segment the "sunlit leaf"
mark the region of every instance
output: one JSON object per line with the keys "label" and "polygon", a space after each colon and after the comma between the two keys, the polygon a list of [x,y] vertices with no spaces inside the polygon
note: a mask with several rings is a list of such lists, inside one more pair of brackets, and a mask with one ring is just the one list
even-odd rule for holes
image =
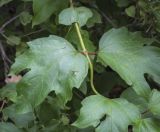
{"label": "sunlit leaf", "polygon": [[79,7],[75,8],[72,7],[65,9],[59,14],[59,23],[65,25],[72,25],[72,23],[77,22],[78,22],[80,26],[84,26],[87,22],[89,18],[91,18],[93,14],[90,9],[89,9],[85,7]]}
{"label": "sunlit leaf", "polygon": [[30,70],[23,77],[17,85],[17,91],[19,96],[20,96],[26,100],[28,100],[28,103],[31,103],[33,107],[34,107],[40,104],[46,97],[51,91],[55,91],[57,97],[62,104],[65,104],[67,101],[71,99],[72,95],[72,88],[74,87],[79,88],[80,86],[87,74],[88,69],[88,65],[87,60],[81,53],[77,52],[69,42],[64,39],[60,37],[55,36],[51,36],[49,37],[36,39],[28,43],[29,49],[24,53],[16,58],[16,60],[11,69],[11,73],[15,73],[16,74],[26,69]]}

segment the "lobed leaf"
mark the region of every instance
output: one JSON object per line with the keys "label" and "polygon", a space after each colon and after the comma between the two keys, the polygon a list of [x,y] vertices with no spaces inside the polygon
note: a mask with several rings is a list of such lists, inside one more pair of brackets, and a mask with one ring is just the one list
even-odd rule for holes
{"label": "lobed leaf", "polygon": [[160,63],[160,50],[159,48],[154,46],[150,46],[150,44],[154,41],[151,39],[142,37],[140,33],[136,32],[134,33],[130,32],[125,28],[121,28],[119,29],[112,29],[103,35],[103,36],[100,41],[99,46],[99,54],[98,52],[99,59],[104,63],[102,64],[108,65],[114,70],[125,80],[128,85],[132,86],[135,91],[140,95],[147,98],[149,96],[150,92],[151,91],[149,86],[145,79],[144,74],[148,74],[152,75],[155,79],[155,80],[159,80],[160,75],[160,71],[159,67]]}
{"label": "lobed leaf", "polygon": [[86,76],[88,71],[88,63],[86,58],[81,54],[77,52],[69,42],[64,39],[63,38],[52,35],[52,36],[37,39],[32,41],[28,43],[29,49],[26,51],[21,55],[17,57],[15,62],[12,66],[11,69],[11,73],[17,74],[24,70],[29,69],[29,72],[26,73],[17,85],[17,91],[19,96],[20,96],[29,103],[31,103],[33,107],[37,106],[38,105],[45,99],[49,92],[54,91],[55,91],[57,97],[62,104],[64,104],[69,100],[71,99],[72,95],[72,88],[74,87],[79,88],[81,84]]}
{"label": "lobed leaf", "polygon": [[140,114],[137,107],[126,100],[124,99],[109,99],[99,95],[88,96],[85,100],[82,101],[82,107],[80,111],[80,115],[77,120],[77,121],[72,124],[75,126],[76,126],[80,128],[84,128],[89,126],[93,126],[96,127],[96,132],[123,132],[127,131],[129,125],[133,124],[135,122],[139,119],[140,115]]}

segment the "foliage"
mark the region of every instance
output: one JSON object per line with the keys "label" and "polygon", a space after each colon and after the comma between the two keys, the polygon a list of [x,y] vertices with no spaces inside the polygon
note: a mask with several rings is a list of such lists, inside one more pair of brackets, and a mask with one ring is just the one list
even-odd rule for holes
{"label": "foliage", "polygon": [[159,67],[160,63],[160,4],[159,0],[106,0],[33,0],[0,0],[0,12],[2,12],[0,18],[0,51],[1,55],[0,62],[0,93],[1,105],[0,110],[1,114],[0,131],[5,132],[100,132],[160,132],[160,71]]}

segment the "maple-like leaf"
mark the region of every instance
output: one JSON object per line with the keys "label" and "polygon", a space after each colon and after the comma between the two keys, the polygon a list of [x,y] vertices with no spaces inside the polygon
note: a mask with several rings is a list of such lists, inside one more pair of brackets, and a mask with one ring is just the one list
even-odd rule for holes
{"label": "maple-like leaf", "polygon": [[79,88],[81,84],[86,76],[88,71],[88,64],[87,60],[84,55],[76,51],[70,43],[64,39],[60,37],[51,35],[53,36],[51,36],[37,39],[32,41],[28,43],[29,49],[26,51],[21,55],[16,58],[15,62],[12,66],[11,69],[11,73],[17,74],[22,71],[28,69],[30,71],[26,73],[17,85],[17,91],[19,96],[22,96],[31,103],[33,107],[39,105],[51,91],[55,91],[56,94],[61,103],[65,104],[67,101],[71,99],[72,95],[72,88],[74,87]]}

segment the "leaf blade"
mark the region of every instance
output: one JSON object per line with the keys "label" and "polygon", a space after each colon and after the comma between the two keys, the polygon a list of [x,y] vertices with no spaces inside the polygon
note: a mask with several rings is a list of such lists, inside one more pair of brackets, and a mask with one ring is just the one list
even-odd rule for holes
{"label": "leaf blade", "polygon": [[[78,127],[80,128],[84,128],[89,126],[93,126],[96,127],[96,131],[98,132],[99,131],[104,132],[102,131],[118,132],[125,131],[128,129],[128,125],[130,125],[140,117],[140,114],[138,110],[134,105],[123,99],[108,99],[102,96],[98,95],[92,95],[94,96],[87,97],[82,103],[82,107],[80,113],[80,115],[76,122],[73,123],[73,125]],[[105,119],[102,120],[102,119],[106,115]],[[131,110],[132,112],[132,113],[130,112]],[[119,117],[118,119],[116,118]]]}
{"label": "leaf blade", "polygon": [[21,95],[31,103],[33,107],[34,107],[40,104],[48,94],[49,92],[54,91],[56,92],[57,98],[61,101],[63,105],[69,100],[71,99],[72,95],[72,88],[74,87],[79,88],[81,84],[86,76],[88,71],[88,63],[86,58],[81,54],[76,51],[69,42],[62,38],[57,36],[52,35],[48,37],[44,38],[37,39],[30,42],[28,44],[30,48],[23,54],[16,58],[16,62],[13,65],[11,69],[11,73],[17,74],[22,71],[26,69],[30,69],[24,76],[21,80],[17,85],[17,91],[19,96]]}
{"label": "leaf blade", "polygon": [[72,25],[72,23],[78,22],[80,26],[84,26],[87,22],[89,18],[91,18],[93,14],[90,9],[89,9],[85,7],[80,7],[76,8],[70,7],[71,8],[64,9],[59,15],[59,23],[65,25]]}
{"label": "leaf blade", "polygon": [[44,0],[46,1],[42,0],[33,0],[33,10],[34,14],[32,26],[34,26],[42,23],[48,19],[52,14],[57,12],[58,11],[66,7],[68,3],[68,1],[66,0]]}
{"label": "leaf blade", "polygon": [[[103,35],[103,36],[100,41],[100,47],[98,55],[100,59],[104,63],[109,66],[115,71],[126,81],[128,85],[132,86],[135,91],[140,95],[147,98],[149,96],[150,92],[151,91],[149,86],[144,77],[144,74],[147,73],[152,75],[156,78],[159,78],[159,74],[160,72],[158,67],[160,58],[159,56],[160,50],[159,48],[153,46],[149,46],[153,41],[152,39],[144,38],[137,32],[133,33],[129,32],[126,28],[121,28],[119,29],[112,29]],[[146,44],[146,46],[143,45]]]}

